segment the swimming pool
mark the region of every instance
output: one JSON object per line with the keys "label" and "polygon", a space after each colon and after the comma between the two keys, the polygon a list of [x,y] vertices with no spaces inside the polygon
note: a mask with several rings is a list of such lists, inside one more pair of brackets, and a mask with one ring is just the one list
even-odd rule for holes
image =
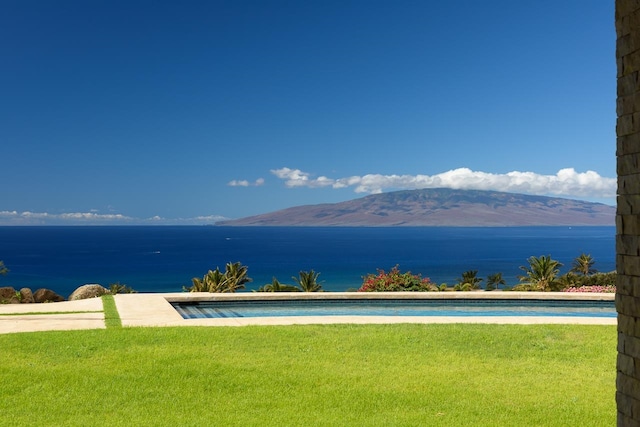
{"label": "swimming pool", "polygon": [[257,299],[171,302],[171,306],[185,319],[220,318],[302,317],[309,316],[391,316],[395,317],[416,316],[440,316],[457,317],[480,316],[583,317],[617,318],[614,300],[548,299],[468,298],[406,299],[382,298],[368,299],[364,298],[336,299],[325,297],[320,299]]}

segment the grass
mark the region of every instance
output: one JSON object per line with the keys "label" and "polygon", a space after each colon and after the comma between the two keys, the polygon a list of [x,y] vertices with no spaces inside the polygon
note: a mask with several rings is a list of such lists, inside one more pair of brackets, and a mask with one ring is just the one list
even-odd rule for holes
{"label": "grass", "polygon": [[279,327],[257,326],[234,328],[111,328],[100,330],[29,333],[0,335],[2,378],[0,390],[0,413],[2,426],[175,426],[223,425],[228,426],[536,426],[615,426],[615,390],[616,326],[533,325],[404,325],[315,325]]}
{"label": "grass", "polygon": [[121,319],[118,312],[113,295],[109,294],[106,294],[101,297],[102,298],[104,315],[105,321],[105,326],[108,328],[118,328],[122,327]]}

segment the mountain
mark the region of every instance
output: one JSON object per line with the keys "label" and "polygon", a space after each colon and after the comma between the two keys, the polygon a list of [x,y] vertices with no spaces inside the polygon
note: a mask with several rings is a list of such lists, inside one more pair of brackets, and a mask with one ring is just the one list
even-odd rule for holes
{"label": "mountain", "polygon": [[264,214],[239,219],[216,222],[216,225],[233,226],[593,226],[600,225],[611,226],[615,225],[615,207],[603,204],[559,198],[490,191],[443,189],[420,189],[377,194],[339,203],[299,206]]}

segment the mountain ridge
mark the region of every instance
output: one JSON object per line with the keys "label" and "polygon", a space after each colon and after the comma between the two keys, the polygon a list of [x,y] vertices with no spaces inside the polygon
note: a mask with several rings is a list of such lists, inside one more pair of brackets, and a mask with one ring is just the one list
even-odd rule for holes
{"label": "mountain ridge", "polygon": [[615,225],[615,207],[603,204],[562,198],[482,190],[460,190],[440,188],[436,189],[404,190],[370,195],[344,202],[297,206],[268,213],[231,220],[215,222],[221,226],[580,226]]}

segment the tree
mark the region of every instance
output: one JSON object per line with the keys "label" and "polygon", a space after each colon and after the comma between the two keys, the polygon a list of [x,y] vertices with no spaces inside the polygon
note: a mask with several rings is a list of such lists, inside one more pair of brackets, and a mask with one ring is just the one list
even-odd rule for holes
{"label": "tree", "polygon": [[292,285],[284,284],[280,283],[274,276],[270,284],[266,284],[260,287],[256,292],[299,292],[300,289]]}
{"label": "tree", "polygon": [[594,259],[592,258],[590,254],[586,254],[582,253],[581,255],[573,260],[572,267],[571,271],[586,276],[596,273],[597,271],[596,269],[592,268],[595,263]]}
{"label": "tree", "polygon": [[207,274],[201,279],[197,278],[192,278],[192,286],[184,290],[191,292],[231,293],[244,288],[245,284],[253,280],[247,276],[248,267],[244,266],[239,262],[234,263],[227,263],[223,274],[217,266],[215,270],[209,270]]}
{"label": "tree", "polygon": [[306,292],[318,292],[322,290],[320,284],[317,279],[320,273],[316,273],[313,269],[307,272],[305,271],[299,271],[299,278],[293,277],[292,278],[299,286],[301,291]]}
{"label": "tree", "polygon": [[483,279],[477,277],[478,270],[469,270],[461,274],[463,276],[459,279],[457,285],[453,288],[459,290],[474,290],[480,288],[480,284]]}
{"label": "tree", "polygon": [[551,259],[550,255],[537,257],[533,256],[528,259],[529,267],[523,266],[519,267],[527,274],[519,277],[521,282],[526,282],[532,285],[540,291],[549,291],[555,284],[556,278],[559,272],[559,269],[563,264],[555,260]]}
{"label": "tree", "polygon": [[198,278],[193,278],[191,287],[187,289],[190,292],[211,292],[215,293],[224,292],[223,287],[224,277],[218,267],[214,270],[210,270],[204,275],[202,279]]}
{"label": "tree", "polygon": [[8,267],[7,269],[3,261],[0,260],[0,275],[6,275],[9,271]]}
{"label": "tree", "polygon": [[244,289],[246,283],[252,282],[252,279],[248,277],[248,267],[243,265],[239,261],[234,263],[227,263],[225,269],[224,277],[225,281],[225,286],[223,292],[235,292],[240,289]]}
{"label": "tree", "polygon": [[487,276],[487,281],[486,290],[490,290],[499,289],[499,285],[506,285],[506,282],[502,276],[501,272]]}

